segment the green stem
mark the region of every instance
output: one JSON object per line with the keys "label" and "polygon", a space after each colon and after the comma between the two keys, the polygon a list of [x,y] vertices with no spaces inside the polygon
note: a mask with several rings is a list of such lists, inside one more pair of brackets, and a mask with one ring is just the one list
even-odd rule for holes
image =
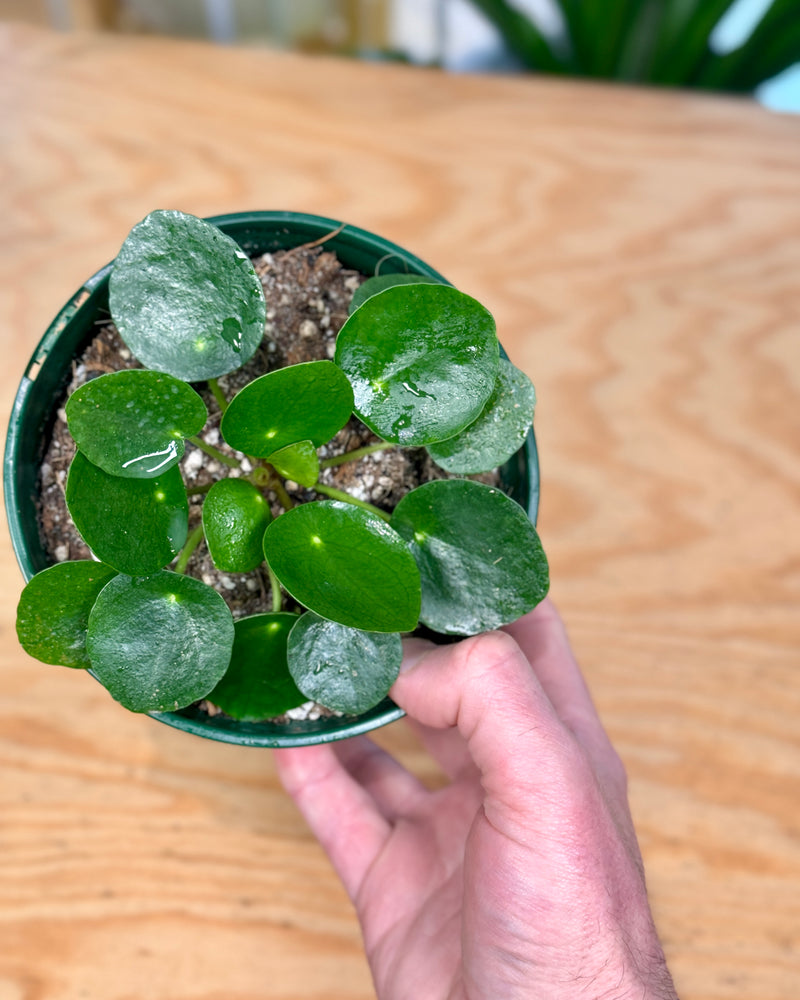
{"label": "green stem", "polygon": [[208,444],[200,438],[196,436],[187,437],[188,441],[214,459],[231,468],[241,468],[241,464],[238,460],[231,456],[226,455],[211,445]]}
{"label": "green stem", "polygon": [[227,398],[219,385],[217,378],[210,378],[207,383],[209,389],[219,406],[220,412],[224,414],[229,404]]}
{"label": "green stem", "polygon": [[258,488],[270,488],[274,478],[274,474],[271,467],[261,464],[257,464],[246,478]]}
{"label": "green stem", "polygon": [[188,496],[197,495],[201,495],[209,492],[214,483],[210,482],[205,484],[188,487],[186,491]]}
{"label": "green stem", "polygon": [[271,590],[272,600],[272,612],[277,613],[281,611],[283,602],[280,582],[267,561],[266,566],[268,572]]}
{"label": "green stem", "polygon": [[375,506],[365,501],[363,501],[341,490],[318,483],[312,488],[317,492],[336,500],[343,501],[367,510],[387,522],[390,522],[390,515],[386,512]]}
{"label": "green stem", "polygon": [[339,456],[324,459],[320,461],[320,468],[329,468],[341,465],[350,461],[354,461],[371,454],[396,447],[394,444],[382,441],[380,443],[365,446]]}
{"label": "green stem", "polygon": [[274,491],[279,502],[284,508],[284,510],[291,510],[295,505],[285,488],[282,482],[276,477],[270,482],[269,487]]}
{"label": "green stem", "polygon": [[247,477],[257,488],[271,490],[275,493],[280,504],[287,510],[292,509],[295,505],[285,488],[281,479],[272,466],[268,464],[257,465]]}
{"label": "green stem", "polygon": [[283,482],[271,465],[266,464],[255,468],[249,478],[258,487],[262,489],[272,490],[276,495],[278,501],[285,510],[291,510],[295,505],[285,488]]}
{"label": "green stem", "polygon": [[203,528],[201,523],[196,526],[188,536],[183,548],[180,553],[174,568],[174,572],[178,574],[184,574],[191,556],[203,538]]}

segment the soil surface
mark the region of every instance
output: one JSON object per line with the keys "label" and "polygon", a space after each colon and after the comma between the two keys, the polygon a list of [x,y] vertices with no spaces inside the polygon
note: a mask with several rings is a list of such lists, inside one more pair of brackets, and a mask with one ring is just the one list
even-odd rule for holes
{"label": "soil surface", "polygon": [[[253,259],[267,301],[267,319],[264,340],[248,363],[217,381],[229,400],[242,387],[264,373],[289,365],[333,357],[336,335],[347,318],[349,301],[365,276],[344,268],[334,253],[318,247],[276,252]],[[140,367],[110,322],[102,326],[82,355],[73,362],[72,378],[59,409],[51,440],[42,463],[39,515],[44,548],[54,562],[93,557],[73,525],[66,507],[64,492],[68,469],[76,449],[68,430],[63,403],[83,383],[108,372]],[[343,490],[390,512],[407,492],[424,482],[449,476],[434,464],[424,449],[387,448],[355,461],[322,470],[319,482]],[[246,574],[227,573],[217,570],[203,544],[191,555],[186,572],[213,587],[223,596],[235,618],[272,610],[269,577],[263,567]],[[246,456],[231,450],[219,434],[220,407],[204,382],[194,385],[209,409],[209,418],[200,436],[206,443],[240,461],[241,469],[229,469],[189,442],[180,465],[187,488],[201,487],[229,475],[246,475],[252,468]],[[356,418],[352,418],[330,443],[317,450],[320,458],[335,457],[380,440]],[[285,487],[295,502],[326,498],[289,481]],[[203,493],[189,496],[189,532],[200,522]],[[327,711],[311,703],[289,714],[293,718],[314,718]],[[283,510],[273,492],[264,492],[276,516]],[[283,610],[299,610],[285,594]],[[496,484],[496,475],[471,477]],[[204,702],[204,707],[213,713],[216,708]]]}

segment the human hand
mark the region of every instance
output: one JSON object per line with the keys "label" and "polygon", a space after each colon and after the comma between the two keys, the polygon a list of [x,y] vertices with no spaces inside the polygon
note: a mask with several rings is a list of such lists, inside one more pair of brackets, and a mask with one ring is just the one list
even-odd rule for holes
{"label": "human hand", "polygon": [[546,601],[512,626],[443,647],[408,639],[403,670],[391,693],[451,781],[445,788],[431,791],[365,736],[325,746],[275,751],[281,779],[329,856],[356,908],[379,1000],[677,1000],[649,910],[640,854],[628,807],[625,772],[600,723],[554,607]]}

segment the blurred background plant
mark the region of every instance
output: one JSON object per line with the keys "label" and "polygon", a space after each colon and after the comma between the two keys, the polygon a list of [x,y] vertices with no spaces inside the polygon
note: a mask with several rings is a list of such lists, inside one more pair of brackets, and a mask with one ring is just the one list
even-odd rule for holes
{"label": "blurred background plant", "polygon": [[104,30],[144,32],[191,37],[208,37],[220,43],[270,44],[303,51],[344,53],[369,58],[392,58],[464,71],[525,71],[750,94],[781,110],[800,110],[800,0],[0,0],[0,17],[42,21],[63,29],[82,27]]}
{"label": "blurred background plant", "polygon": [[[741,0],[553,0],[551,5],[556,18],[555,28],[530,16],[508,0],[470,0],[498,30],[508,48],[526,69],[557,74],[749,93],[763,83],[800,62],[800,0],[758,0],[742,5]],[[750,14],[751,31],[728,48],[731,36],[724,19],[740,7],[739,17]]]}

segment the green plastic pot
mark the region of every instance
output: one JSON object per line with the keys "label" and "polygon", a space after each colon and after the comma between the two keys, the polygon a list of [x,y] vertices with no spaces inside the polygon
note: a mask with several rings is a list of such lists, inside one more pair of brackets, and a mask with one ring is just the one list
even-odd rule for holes
{"label": "green plastic pot", "polygon": [[[113,264],[108,264],[85,282],[56,316],[29,361],[14,401],[7,437],[4,464],[5,505],[13,548],[25,581],[50,564],[41,540],[36,513],[39,490],[39,466],[62,398],[71,376],[71,363],[93,338],[97,321],[108,318],[108,279]],[[322,217],[299,213],[266,211],[229,214],[209,219],[235,240],[250,255],[287,249],[326,237],[324,246],[336,252],[343,265],[366,274],[403,272],[430,276],[445,281],[434,269],[404,249],[372,233]],[[310,721],[244,723],[220,716],[210,717],[192,707],[171,713],[151,713],[155,719],[192,734],[233,744],[263,747],[294,746],[329,742],[365,733],[402,717],[403,711],[388,698],[358,717],[328,718]],[[502,487],[525,509],[535,524],[539,494],[539,477],[536,444],[531,431],[523,447],[502,469]]]}

